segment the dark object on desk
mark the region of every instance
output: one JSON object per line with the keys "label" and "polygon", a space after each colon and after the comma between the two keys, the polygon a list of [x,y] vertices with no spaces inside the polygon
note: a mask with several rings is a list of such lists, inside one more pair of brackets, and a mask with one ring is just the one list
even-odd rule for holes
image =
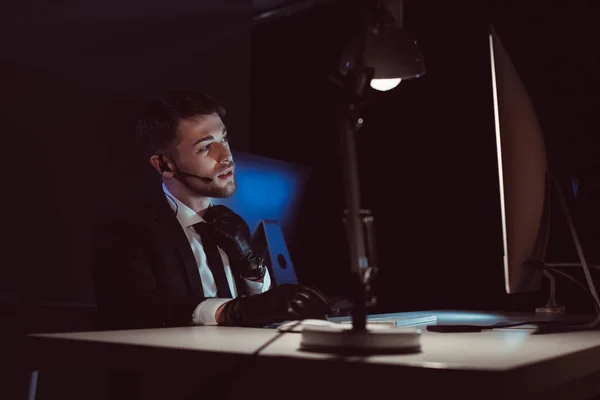
{"label": "dark object on desk", "polygon": [[431,332],[450,333],[459,333],[476,332],[480,332],[484,329],[482,327],[471,325],[431,325],[427,326],[427,330]]}
{"label": "dark object on desk", "polygon": [[350,300],[346,297],[330,297],[329,302],[330,309],[330,313],[329,317],[342,317],[351,315],[352,308],[352,304]]}
{"label": "dark object on desk", "polygon": [[543,321],[534,323],[536,329],[533,333],[538,335],[541,334],[564,333],[571,332],[589,330],[600,330],[600,326],[596,325],[594,326],[590,326],[589,323],[578,323],[559,321]]}
{"label": "dark object on desk", "polygon": [[528,325],[533,325],[537,323],[529,321],[518,322],[512,321],[503,321],[493,324],[484,325],[470,324],[451,324],[431,325],[427,326],[427,330],[432,332],[447,333],[457,333],[480,332],[487,329],[497,329],[510,328]]}
{"label": "dark object on desk", "polygon": [[252,296],[241,296],[226,303],[223,309],[224,322],[222,325],[228,326],[261,327],[288,320],[311,319],[325,319],[329,312],[328,299],[317,289],[301,285],[285,284],[276,286],[272,289],[264,293]]}
{"label": "dark object on desk", "polygon": [[581,314],[577,315],[558,316],[553,319],[537,317],[527,318],[520,318],[501,321],[491,324],[449,324],[431,325],[427,326],[427,330],[432,332],[447,333],[455,333],[480,332],[484,330],[512,328],[523,327],[521,328],[531,327],[535,334],[555,333],[579,331],[593,329],[588,326],[588,322],[594,319],[594,316]]}
{"label": "dark object on desk", "polygon": [[537,324],[534,334],[544,334],[559,333],[563,333],[568,332],[574,330],[569,325],[561,323],[555,322],[547,322],[545,323]]}

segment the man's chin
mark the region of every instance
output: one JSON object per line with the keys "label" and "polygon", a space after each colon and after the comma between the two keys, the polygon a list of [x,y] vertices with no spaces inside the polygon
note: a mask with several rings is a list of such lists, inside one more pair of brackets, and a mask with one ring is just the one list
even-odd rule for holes
{"label": "man's chin", "polygon": [[230,197],[234,195],[237,189],[237,185],[235,181],[233,181],[222,187],[214,187],[210,189],[210,190],[211,195],[207,197],[220,198],[226,198]]}

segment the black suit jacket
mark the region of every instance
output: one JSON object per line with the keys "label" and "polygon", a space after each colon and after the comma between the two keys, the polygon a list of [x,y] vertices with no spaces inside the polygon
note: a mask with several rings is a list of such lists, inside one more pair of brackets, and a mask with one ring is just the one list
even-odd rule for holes
{"label": "black suit jacket", "polygon": [[[99,225],[95,231],[92,263],[97,305],[101,329],[128,329],[187,326],[191,324],[193,310],[205,299],[197,263],[183,229],[163,195],[152,201],[138,202],[116,214],[110,220]],[[240,284],[241,278],[236,278],[238,290],[242,288]],[[233,276],[240,276],[234,271]]]}

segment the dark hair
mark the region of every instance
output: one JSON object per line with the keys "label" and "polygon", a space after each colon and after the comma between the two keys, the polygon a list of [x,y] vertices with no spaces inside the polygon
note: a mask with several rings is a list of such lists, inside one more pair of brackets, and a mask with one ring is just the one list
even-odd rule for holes
{"label": "dark hair", "polygon": [[180,90],[169,91],[159,98],[148,102],[141,109],[136,125],[136,132],[139,145],[145,156],[151,156],[165,151],[175,138],[180,121],[199,115],[209,115],[215,113],[223,119],[226,113],[225,109],[214,99],[206,93]]}

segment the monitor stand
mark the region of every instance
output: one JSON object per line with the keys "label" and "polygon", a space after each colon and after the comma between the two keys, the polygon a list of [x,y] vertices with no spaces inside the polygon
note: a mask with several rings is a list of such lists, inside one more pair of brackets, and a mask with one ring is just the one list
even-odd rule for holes
{"label": "monitor stand", "polygon": [[555,296],[556,290],[556,285],[554,276],[546,270],[544,270],[544,276],[550,281],[550,290],[549,297],[545,305],[536,308],[534,315],[524,315],[525,320],[537,321],[541,322],[545,325],[556,325],[557,330],[562,324],[564,329],[568,329],[574,325],[579,326],[583,325],[592,321],[596,318],[595,314],[576,313],[572,314],[566,312],[566,307],[557,303]]}
{"label": "monitor stand", "polygon": [[547,270],[552,265],[544,263],[543,275],[550,280],[550,292],[548,302],[544,306],[536,308],[535,318],[541,322],[540,327],[541,330],[548,329],[551,333],[554,329],[563,331],[574,330],[588,330],[600,328],[600,299],[598,295],[586,260],[572,219],[570,215],[568,207],[561,188],[556,180],[550,175],[550,181],[555,187],[563,214],[567,223],[574,244],[586,279],[588,292],[594,301],[595,311],[595,315],[576,314],[570,315],[565,313],[565,308],[557,303],[555,297],[556,288],[554,276]]}

